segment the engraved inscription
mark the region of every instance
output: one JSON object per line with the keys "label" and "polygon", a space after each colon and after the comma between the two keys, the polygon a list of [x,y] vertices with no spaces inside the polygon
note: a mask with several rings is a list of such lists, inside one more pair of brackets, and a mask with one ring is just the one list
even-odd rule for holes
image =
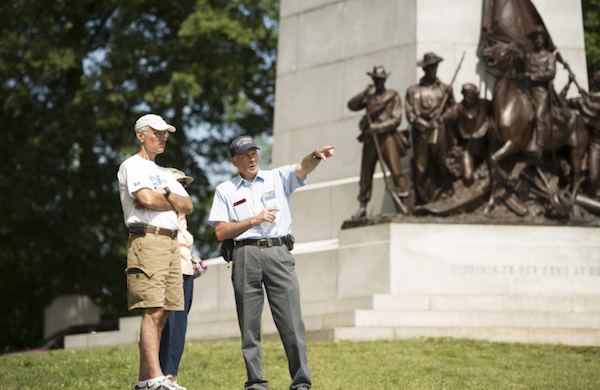
{"label": "engraved inscription", "polygon": [[522,276],[545,277],[567,277],[571,276],[584,277],[596,277],[600,278],[600,267],[580,266],[550,265],[543,266],[537,265],[502,265],[498,264],[494,265],[472,265],[467,264],[463,265],[455,264],[451,265],[452,274],[461,275],[466,275],[509,276]]}

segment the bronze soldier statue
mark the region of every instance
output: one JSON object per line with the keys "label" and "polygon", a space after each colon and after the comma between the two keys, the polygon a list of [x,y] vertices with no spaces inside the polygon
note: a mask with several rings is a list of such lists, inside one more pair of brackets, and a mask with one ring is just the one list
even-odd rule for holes
{"label": "bronze soldier statue", "polygon": [[[592,85],[592,91],[589,93],[579,87],[581,96],[576,98],[568,99],[568,106],[577,110],[583,121],[591,132],[588,150],[588,181],[586,191],[590,196],[595,196],[600,185],[600,71],[596,71],[593,76]],[[560,93],[560,97],[564,100],[571,84],[576,78],[571,72],[569,75],[569,81]]]}
{"label": "bronze soldier statue", "polygon": [[527,147],[526,152],[541,156],[542,148],[539,132],[544,131],[552,131],[551,109],[550,102],[551,82],[555,78],[556,70],[556,59],[551,51],[548,50],[548,34],[545,28],[539,25],[527,36],[533,43],[534,50],[526,52],[524,58],[526,71],[524,75],[530,79],[530,97],[533,103],[535,115],[533,133],[531,141]]}
{"label": "bronze soldier statue", "polygon": [[467,83],[462,86],[463,101],[455,104],[442,115],[441,120],[447,122],[455,130],[454,132],[456,143],[461,152],[460,161],[460,177],[466,186],[471,186],[474,182],[474,177],[475,159],[482,161],[487,156],[487,148],[485,140],[489,124],[489,113],[490,101],[478,97],[479,92],[477,86],[471,83]]}
{"label": "bronze soldier statue", "polygon": [[438,64],[444,59],[431,52],[425,54],[423,59],[416,64],[424,69],[425,75],[417,85],[411,87],[407,90],[405,107],[407,118],[413,127],[414,161],[414,181],[416,200],[416,204],[429,203],[435,200],[445,185],[450,182],[448,171],[445,165],[445,159],[447,155],[449,144],[447,138],[450,134],[446,131],[445,124],[438,119],[446,107],[454,105],[454,100],[451,88],[436,77]]}
{"label": "bronze soldier statue", "polygon": [[[366,206],[371,197],[372,187],[372,177],[379,157],[375,142],[379,141],[382,157],[389,168],[394,181],[396,194],[404,203],[408,194],[408,185],[403,173],[400,158],[404,156],[409,145],[408,141],[401,132],[396,131],[402,120],[402,108],[401,99],[397,91],[385,89],[385,83],[390,73],[386,73],[384,66],[375,66],[372,72],[366,72],[372,79],[374,84],[369,84],[363,91],[348,101],[348,108],[353,111],[358,111],[366,108],[366,113],[360,121],[359,126],[362,132],[358,140],[364,143],[360,179],[359,210],[352,218],[358,218],[366,216]],[[376,91],[370,93],[374,86]],[[396,204],[397,212],[401,211]]]}

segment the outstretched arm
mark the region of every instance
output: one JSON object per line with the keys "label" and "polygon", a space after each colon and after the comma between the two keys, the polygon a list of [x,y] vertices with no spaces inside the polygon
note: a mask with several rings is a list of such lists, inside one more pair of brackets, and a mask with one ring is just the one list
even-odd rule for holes
{"label": "outstretched arm", "polygon": [[326,161],[330,157],[334,155],[335,146],[325,146],[325,147],[316,149],[314,152],[304,158],[301,162],[296,165],[295,170],[296,175],[299,181],[305,177],[315,169],[321,160]]}

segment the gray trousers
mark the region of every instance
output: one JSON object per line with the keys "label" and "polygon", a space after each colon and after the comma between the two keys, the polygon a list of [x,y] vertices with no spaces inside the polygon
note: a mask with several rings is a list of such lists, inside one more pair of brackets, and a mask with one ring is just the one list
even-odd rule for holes
{"label": "gray trousers", "polygon": [[245,389],[268,390],[268,381],[263,379],[261,349],[261,319],[264,302],[264,285],[275,324],[278,330],[288,359],[289,369],[292,380],[290,390],[311,388],[311,380],[307,360],[305,329],[301,312],[299,285],[295,269],[295,258],[284,245],[261,249],[255,246],[241,246],[234,249],[233,254],[232,282],[234,288],[238,318],[242,339],[242,349],[246,365],[248,380],[245,384]]}

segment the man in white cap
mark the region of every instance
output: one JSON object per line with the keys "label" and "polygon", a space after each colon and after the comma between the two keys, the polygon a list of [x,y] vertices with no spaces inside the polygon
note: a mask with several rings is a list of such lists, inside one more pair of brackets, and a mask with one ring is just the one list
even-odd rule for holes
{"label": "man in white cap", "polygon": [[175,132],[175,127],[166,123],[159,115],[147,114],[138,119],[135,125],[135,132],[139,145],[138,153],[122,162],[117,175],[119,184],[120,196],[125,222],[130,232],[128,244],[127,267],[128,308],[142,310],[142,319],[139,344],[140,358],[140,366],[138,382],[133,386],[133,390],[172,390],[176,388],[163,374],[159,362],[160,335],[171,310],[184,311],[183,284],[179,245],[177,238],[178,228],[177,213],[188,215],[193,212],[193,204],[187,192],[168,169],[158,166],[155,162],[156,156],[164,152],[169,132]]}

